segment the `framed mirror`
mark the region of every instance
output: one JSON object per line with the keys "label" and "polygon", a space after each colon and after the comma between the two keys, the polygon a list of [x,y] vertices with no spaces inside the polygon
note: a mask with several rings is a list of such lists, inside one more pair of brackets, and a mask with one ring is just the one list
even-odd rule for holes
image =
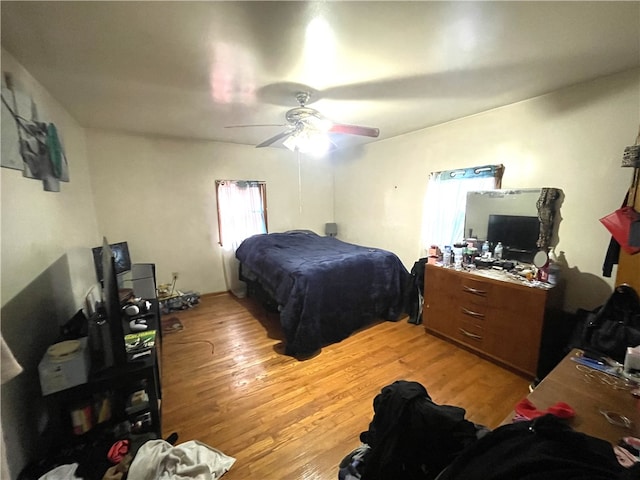
{"label": "framed mirror", "polygon": [[490,243],[492,250],[499,241],[503,244],[503,259],[531,263],[536,252],[540,250],[545,250],[549,247],[553,231],[556,203],[561,191],[554,188],[531,188],[515,190],[489,190],[468,192],[465,215],[465,238],[476,238],[480,244],[486,240]]}

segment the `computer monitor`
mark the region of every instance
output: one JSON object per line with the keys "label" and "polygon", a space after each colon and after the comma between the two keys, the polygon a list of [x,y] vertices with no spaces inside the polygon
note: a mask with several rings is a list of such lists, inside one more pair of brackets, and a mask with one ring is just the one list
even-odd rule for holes
{"label": "computer monitor", "polygon": [[[115,243],[108,245],[114,260],[115,272],[117,276],[132,270],[131,261],[127,241],[123,242]],[[104,275],[102,261],[102,256],[104,245],[92,249],[97,279],[103,285]]]}

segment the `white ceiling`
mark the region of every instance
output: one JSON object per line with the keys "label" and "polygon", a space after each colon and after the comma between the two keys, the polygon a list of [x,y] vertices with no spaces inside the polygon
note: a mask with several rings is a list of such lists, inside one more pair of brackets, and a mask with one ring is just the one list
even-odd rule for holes
{"label": "white ceiling", "polygon": [[[302,89],[312,90],[312,107],[336,122],[379,127],[381,140],[539,95],[572,84],[640,66],[640,2],[337,2],[97,2],[0,2],[2,45],[84,126],[149,134],[255,145],[283,130],[277,126],[223,128],[239,124],[283,124],[285,111],[296,105],[295,93]],[[340,146],[357,145],[374,139],[342,134],[333,140]]]}

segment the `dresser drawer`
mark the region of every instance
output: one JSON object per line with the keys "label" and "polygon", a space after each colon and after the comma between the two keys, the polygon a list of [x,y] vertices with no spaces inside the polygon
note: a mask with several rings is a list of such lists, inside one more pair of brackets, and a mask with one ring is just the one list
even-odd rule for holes
{"label": "dresser drawer", "polygon": [[471,278],[464,278],[460,284],[460,297],[465,304],[472,305],[487,305],[490,301],[492,295],[493,285],[484,281]]}
{"label": "dresser drawer", "polygon": [[[478,321],[483,321],[487,319],[489,315],[489,307],[485,304],[486,305],[481,305],[469,303],[463,303],[464,304],[459,305],[459,315],[458,315],[461,320],[468,319],[466,320],[472,319]],[[468,299],[464,299],[465,301]]]}
{"label": "dresser drawer", "polygon": [[483,326],[476,321],[465,319],[461,319],[458,325],[458,328],[456,334],[458,340],[464,343],[477,347],[482,347],[484,343],[485,332]]}

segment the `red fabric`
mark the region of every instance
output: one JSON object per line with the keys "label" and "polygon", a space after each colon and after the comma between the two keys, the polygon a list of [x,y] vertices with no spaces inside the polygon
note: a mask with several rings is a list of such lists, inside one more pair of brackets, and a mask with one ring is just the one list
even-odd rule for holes
{"label": "red fabric", "polygon": [[129,451],[129,440],[125,439],[126,440],[121,440],[117,441],[113,444],[109,450],[108,455],[108,459],[114,464],[119,463]]}
{"label": "red fabric", "polygon": [[538,410],[533,403],[526,398],[523,398],[515,407],[515,411],[523,417],[530,420],[547,414],[551,414],[559,418],[566,419],[575,416],[575,411],[571,406],[563,402],[558,402],[551,406],[545,410]]}

